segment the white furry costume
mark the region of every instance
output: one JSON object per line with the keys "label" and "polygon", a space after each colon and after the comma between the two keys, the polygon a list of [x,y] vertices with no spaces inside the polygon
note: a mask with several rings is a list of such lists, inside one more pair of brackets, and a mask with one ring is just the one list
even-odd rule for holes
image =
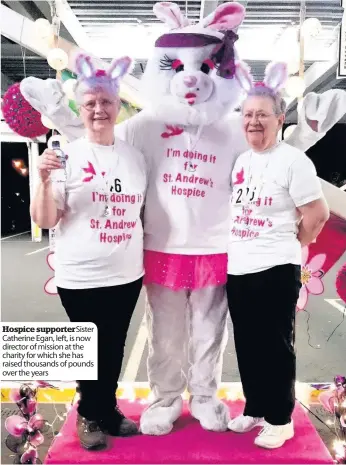
{"label": "white furry costume", "polygon": [[[144,74],[145,95],[151,107],[116,127],[116,133],[144,153],[150,172],[145,211],[145,250],[170,256],[194,256],[223,255],[227,252],[228,212],[230,177],[235,158],[247,149],[241,126],[240,114],[230,113],[238,104],[241,97],[241,87],[236,77],[237,72],[241,73],[242,66],[231,68],[227,78],[222,77],[220,58],[215,56],[225,33],[240,26],[244,15],[243,7],[235,3],[226,3],[219,6],[215,12],[196,25],[190,25],[176,4],[167,2],[155,5],[154,13],[171,27],[172,33],[160,38]],[[196,288],[174,289],[151,281],[146,287],[151,308],[148,312],[149,348],[148,375],[155,399],[141,417],[142,433],[158,435],[170,432],[182,409],[182,393],[187,385],[191,395],[190,408],[193,416],[198,419],[204,428],[217,431],[226,430],[229,417],[228,408],[216,398],[217,387],[221,377],[221,360],[226,337],[227,304],[223,284]],[[331,91],[322,96],[309,95],[303,105],[300,123],[288,142],[304,150],[316,143],[343,115],[341,91]],[[43,85],[33,78],[27,78],[22,85],[22,91],[33,106],[52,120],[60,131],[70,138],[77,137],[82,129],[78,120],[67,107],[60,86],[55,80]],[[173,47],[170,35],[184,33],[180,46]],[[155,265],[160,276],[166,272],[159,260]],[[202,42],[199,47],[188,39],[189,34]],[[310,120],[317,120],[317,133],[309,125]],[[195,158],[184,155],[186,151],[196,154]]]}

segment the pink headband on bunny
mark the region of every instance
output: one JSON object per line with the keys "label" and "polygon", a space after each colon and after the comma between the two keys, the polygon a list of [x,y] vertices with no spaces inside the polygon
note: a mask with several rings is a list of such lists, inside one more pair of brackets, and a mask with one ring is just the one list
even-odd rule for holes
{"label": "pink headband on bunny", "polygon": [[125,56],[118,59],[113,60],[108,70],[100,69],[95,69],[91,61],[91,57],[83,54],[81,54],[76,59],[76,68],[78,76],[77,80],[76,91],[82,87],[84,90],[102,88],[106,90],[110,93],[115,95],[119,94],[120,80],[128,71],[131,65],[131,59]]}
{"label": "pink headband on bunny", "polygon": [[253,77],[248,66],[243,62],[238,62],[236,65],[236,78],[245,92],[250,96],[257,89],[261,88],[264,89],[274,96],[279,94],[280,90],[284,87],[288,77],[287,63],[273,62],[268,64],[265,70],[265,76],[263,82],[254,83]]}

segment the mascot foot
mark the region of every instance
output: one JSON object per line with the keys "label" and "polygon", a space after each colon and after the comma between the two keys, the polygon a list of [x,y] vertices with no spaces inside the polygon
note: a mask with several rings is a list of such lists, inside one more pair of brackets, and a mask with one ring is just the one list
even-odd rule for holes
{"label": "mascot foot", "polygon": [[158,399],[143,412],[140,421],[140,429],[142,434],[151,435],[164,435],[170,433],[173,427],[173,423],[178,419],[181,414],[183,406],[183,402],[181,396],[171,399]]}
{"label": "mascot foot", "polygon": [[192,396],[190,402],[190,409],[192,416],[198,420],[203,428],[207,430],[220,432],[227,431],[228,425],[229,420],[230,422],[230,415],[229,408],[223,403],[219,400],[213,397],[205,396]]}

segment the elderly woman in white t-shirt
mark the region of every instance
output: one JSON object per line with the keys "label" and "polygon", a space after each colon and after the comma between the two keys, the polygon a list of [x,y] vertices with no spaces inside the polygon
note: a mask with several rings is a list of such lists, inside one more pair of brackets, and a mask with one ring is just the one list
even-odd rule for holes
{"label": "elderly woman in white t-shirt", "polygon": [[[129,68],[130,60],[126,57],[114,61],[108,70],[94,70],[89,57],[81,55],[77,59],[76,66],[79,72],[76,90],[76,99],[80,106],[80,114],[86,129],[86,136],[67,145],[64,150],[67,157],[65,170],[54,151],[48,149],[43,153],[39,167],[40,183],[31,207],[32,219],[42,228],[56,228],[55,279],[62,304],[71,322],[92,322],[98,327],[98,381],[79,381],[80,401],[78,408],[77,429],[81,444],[89,450],[106,446],[106,434],[117,436],[126,436],[138,433],[136,424],[125,417],[117,407],[115,393],[121,368],[127,331],[142,286],[143,268],[143,231],[140,217],[146,186],[146,170],[142,154],[126,143],[114,137],[114,126],[120,108],[119,89],[119,80]],[[63,174],[58,178],[55,173]]]}
{"label": "elderly woman in white t-shirt", "polygon": [[232,175],[231,221],[228,254],[228,275],[227,290],[230,313],[233,322],[235,346],[246,405],[243,414],[230,421],[228,429],[240,433],[247,432],[258,426],[264,426],[255,440],[255,445],[267,448],[278,448],[295,435],[291,416],[295,405],[295,391],[296,361],[294,343],[296,305],[301,285],[301,248],[313,242],[330,216],[313,163],[302,151],[277,140],[285,118],[285,103],[279,92],[288,75],[283,64],[272,64],[267,67],[265,81],[253,86],[252,77],[244,67],[237,75],[248,95],[242,106],[243,125],[247,140],[251,148],[237,158]]}

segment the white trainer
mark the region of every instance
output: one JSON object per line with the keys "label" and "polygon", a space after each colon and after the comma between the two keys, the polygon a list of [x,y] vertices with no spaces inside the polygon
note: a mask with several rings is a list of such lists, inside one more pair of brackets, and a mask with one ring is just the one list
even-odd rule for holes
{"label": "white trainer", "polygon": [[249,416],[240,415],[232,420],[228,423],[228,427],[231,431],[239,433],[243,433],[251,431],[253,429],[258,426],[263,426],[265,423],[264,418],[260,418]]}
{"label": "white trainer", "polygon": [[264,426],[255,440],[255,444],[258,446],[269,449],[279,448],[288,440],[294,437],[294,431],[293,420],[291,422],[285,425],[272,425],[268,423]]}

